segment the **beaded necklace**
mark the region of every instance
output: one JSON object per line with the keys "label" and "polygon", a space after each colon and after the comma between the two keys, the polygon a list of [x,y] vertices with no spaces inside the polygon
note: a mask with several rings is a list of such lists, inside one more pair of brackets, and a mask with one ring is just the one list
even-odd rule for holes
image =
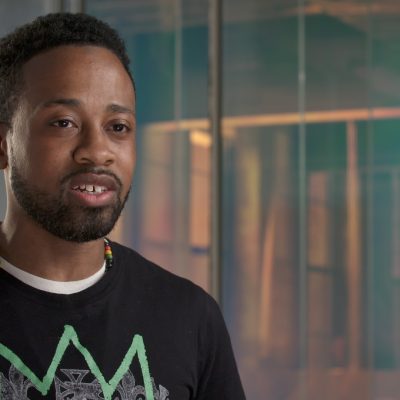
{"label": "beaded necklace", "polygon": [[111,246],[109,240],[106,238],[104,238],[104,244],[105,248],[104,250],[104,254],[106,265],[105,270],[106,272],[110,270],[112,268],[113,264],[113,256]]}

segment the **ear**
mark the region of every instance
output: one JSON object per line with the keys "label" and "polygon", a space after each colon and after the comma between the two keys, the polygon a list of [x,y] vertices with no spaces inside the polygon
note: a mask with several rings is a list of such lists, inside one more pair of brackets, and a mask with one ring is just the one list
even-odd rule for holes
{"label": "ear", "polygon": [[0,122],[0,169],[5,169],[8,165],[8,153],[7,138],[7,134],[9,130],[9,125],[6,123]]}

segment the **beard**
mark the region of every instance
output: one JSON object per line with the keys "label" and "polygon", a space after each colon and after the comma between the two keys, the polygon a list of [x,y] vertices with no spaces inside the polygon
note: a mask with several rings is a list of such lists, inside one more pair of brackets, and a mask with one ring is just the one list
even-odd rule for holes
{"label": "beard", "polygon": [[[11,186],[17,201],[22,208],[37,224],[50,233],[64,240],[80,243],[86,242],[102,238],[108,234],[113,228],[119,217],[129,196],[130,188],[124,198],[122,198],[122,184],[119,178],[114,174],[106,170],[95,168],[85,168],[68,175],[61,182],[61,189],[58,195],[51,195],[36,187],[25,180],[19,172],[14,161],[11,166],[10,175]],[[116,182],[117,187],[116,194],[116,199],[114,203],[110,205],[99,207],[87,207],[69,203],[67,197],[67,192],[69,189],[67,183],[71,177],[82,173],[89,173],[104,174],[112,177]]]}

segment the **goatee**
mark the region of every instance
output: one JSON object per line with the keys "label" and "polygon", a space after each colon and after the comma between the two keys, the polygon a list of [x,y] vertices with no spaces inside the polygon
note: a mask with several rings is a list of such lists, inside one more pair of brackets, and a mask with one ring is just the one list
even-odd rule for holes
{"label": "goatee", "polygon": [[[119,178],[114,174],[106,170],[97,168],[86,168],[75,171],[61,180],[59,193],[55,196],[47,193],[25,180],[19,172],[16,166],[15,160],[12,160],[10,181],[13,192],[19,204],[34,221],[50,233],[64,240],[81,243],[98,239],[104,237],[112,230],[120,215],[128,198],[129,194],[130,188],[124,198],[121,198],[122,184]],[[110,176],[115,180],[117,189],[114,203],[110,205],[99,207],[87,207],[71,203],[68,199],[67,193],[70,189],[67,183],[70,178],[81,173],[89,173],[104,174]]]}

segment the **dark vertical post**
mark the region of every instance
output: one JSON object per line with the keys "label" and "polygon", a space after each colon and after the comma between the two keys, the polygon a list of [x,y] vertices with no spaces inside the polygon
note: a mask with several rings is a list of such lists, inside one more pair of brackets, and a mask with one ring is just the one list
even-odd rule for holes
{"label": "dark vertical post", "polygon": [[[373,41],[374,27],[373,20],[374,16],[372,8],[373,0],[367,0],[368,9],[367,18],[367,33],[366,53],[367,75],[368,79],[367,84],[367,90],[368,108],[369,112],[367,124],[367,145],[366,156],[367,162],[366,175],[367,179],[366,186],[366,260],[367,290],[367,296],[366,305],[367,313],[366,322],[367,330],[366,339],[367,353],[366,357],[367,365],[367,370],[373,373],[375,364],[374,349],[374,328],[375,324],[374,311],[375,296],[374,289],[374,262],[375,254],[373,225],[374,221],[374,145],[374,123],[372,110],[374,103],[372,86],[373,50]],[[374,379],[368,379],[368,387],[367,391],[369,400],[374,397]]]}
{"label": "dark vertical post", "polygon": [[211,293],[220,304],[222,303],[222,247],[223,243],[222,238],[222,143],[221,122],[222,100],[222,72],[221,63],[222,59],[221,44],[222,40],[221,36],[222,26],[222,0],[209,0],[209,13],[208,17],[209,35],[209,78],[208,97],[209,111],[210,131],[212,139],[211,154],[211,252],[210,285]]}
{"label": "dark vertical post", "polygon": [[84,12],[85,8],[85,0],[62,0],[61,3],[63,12],[79,13]]}
{"label": "dark vertical post", "polygon": [[[299,195],[299,227],[298,231],[299,245],[299,344],[300,348],[299,353],[300,368],[302,372],[306,372],[308,355],[308,294],[307,253],[307,182],[306,159],[306,122],[305,118],[306,106],[306,59],[305,26],[305,0],[298,0],[298,109],[300,117],[299,130],[299,147],[298,151],[299,159],[298,163]],[[301,400],[306,400],[308,396],[307,380],[303,377],[300,381],[300,396]]]}

